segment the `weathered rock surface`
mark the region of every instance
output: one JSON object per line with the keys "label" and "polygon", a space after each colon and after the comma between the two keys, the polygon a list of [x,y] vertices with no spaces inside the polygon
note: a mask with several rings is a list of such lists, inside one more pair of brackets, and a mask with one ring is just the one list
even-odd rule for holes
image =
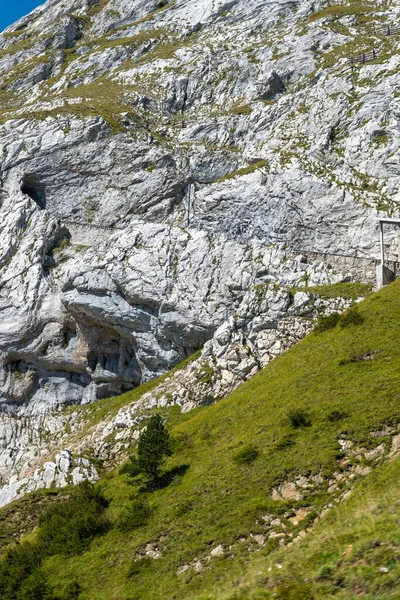
{"label": "weathered rock surface", "polygon": [[7,485],[0,488],[0,508],[13,500],[19,498],[28,493],[36,490],[53,487],[64,487],[70,484],[77,485],[85,481],[96,481],[99,477],[97,471],[87,458],[73,457],[69,451],[61,451],[56,457],[54,462],[45,462],[42,468],[35,471],[33,475],[24,479],[16,479],[16,477],[11,477]]}
{"label": "weathered rock surface", "polygon": [[[176,405],[184,412],[216,401],[225,396],[257,372],[270,361],[301,339],[312,329],[315,318],[319,315],[344,310],[351,302],[341,298],[323,299],[312,293],[285,289],[274,283],[260,283],[251,286],[234,315],[224,322],[205,345],[200,356],[168,377],[152,391],[143,394],[138,401],[126,405],[113,415],[108,415],[98,423],[91,425],[92,414],[79,411],[48,412],[23,415],[18,419],[11,415],[2,415],[0,422],[0,473],[4,486],[0,494],[0,501],[7,502],[43,484],[42,472],[47,470],[47,457],[67,446],[76,454],[89,456],[101,460],[107,469],[122,464],[133,441],[137,440],[149,410]],[[344,277],[322,267],[321,263],[308,264],[301,255],[294,259],[287,259],[284,252],[273,249],[261,249],[265,261],[270,264],[268,277],[265,273],[260,277],[267,280],[274,274],[280,273],[282,283],[300,285],[306,277],[315,284]],[[64,480],[55,478],[53,485],[62,485]]]}
{"label": "weathered rock surface", "polygon": [[[0,404],[5,414],[21,417],[23,422],[4,415],[0,471],[5,479],[19,471],[20,457],[44,447],[33,430],[43,414],[70,404],[83,404],[124,391],[165,371],[202,346],[203,387],[194,384],[192,395],[177,394],[183,409],[219,398],[304,335],[319,312],[345,308],[345,304],[332,307],[303,294],[289,295],[290,287],[374,277],[373,262],[379,255],[376,214],[397,214],[400,197],[398,71],[398,37],[370,33],[373,20],[396,20],[400,7],[398,0],[375,4],[364,19],[324,10],[326,1],[203,0],[166,2],[135,0],[50,0],[0,35],[0,287]],[[351,77],[347,60],[348,52],[358,53],[358,38],[366,32],[380,59],[358,67]],[[386,238],[387,259],[398,260],[397,233],[389,225]],[[294,256],[313,253],[308,264]]]}
{"label": "weathered rock surface", "polygon": [[[373,257],[378,253],[374,207],[382,208],[381,194],[387,199],[387,208],[396,207],[398,176],[395,169],[383,167],[385,152],[393,156],[397,148],[396,75],[387,76],[380,64],[361,67],[376,84],[376,88],[353,87],[340,57],[334,72],[316,51],[323,46],[326,55],[355,34],[352,24],[344,19],[342,35],[331,29],[323,10],[324,3],[248,2],[178,1],[171,3],[113,0],[106,2],[48,1],[0,36],[1,123],[0,127],[3,233],[0,249],[2,293],[0,343],[0,402],[14,412],[39,412],[60,404],[87,402],[122,391],[164,371],[210,339],[218,327],[236,312],[258,270],[255,245],[283,243],[293,249]],[[353,93],[359,94],[358,113],[348,104]],[[396,237],[388,235],[392,257],[396,258]]]}

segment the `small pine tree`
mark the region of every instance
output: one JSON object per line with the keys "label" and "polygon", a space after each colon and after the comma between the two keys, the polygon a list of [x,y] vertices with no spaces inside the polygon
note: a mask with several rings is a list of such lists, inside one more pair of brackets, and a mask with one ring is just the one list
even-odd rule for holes
{"label": "small pine tree", "polygon": [[153,481],[157,480],[160,474],[161,467],[164,461],[164,457],[172,455],[171,441],[170,436],[164,425],[163,421],[160,415],[152,415],[147,426],[146,430],[139,435],[138,445],[137,464],[140,472],[150,476]]}

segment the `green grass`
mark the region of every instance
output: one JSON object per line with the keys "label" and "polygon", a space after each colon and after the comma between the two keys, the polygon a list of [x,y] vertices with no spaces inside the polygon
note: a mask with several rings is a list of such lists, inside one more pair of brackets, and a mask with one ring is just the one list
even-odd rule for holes
{"label": "green grass", "polygon": [[246,116],[251,114],[252,112],[252,107],[249,105],[239,104],[235,104],[225,113],[228,114],[244,115]]}
{"label": "green grass", "polygon": [[[319,522],[313,535],[298,546],[276,551],[276,542],[270,541],[259,553],[249,553],[250,536],[265,532],[261,516],[268,514],[281,515],[295,507],[312,505],[316,513],[331,500],[324,487],[306,492],[303,501],[288,500],[277,502],[270,498],[271,489],[295,476],[322,473],[328,476],[340,469],[338,438],[344,435],[365,448],[372,448],[383,441],[369,434],[386,423],[397,424],[400,420],[399,366],[400,280],[358,304],[364,323],[310,335],[218,404],[181,416],[172,410],[170,425],[175,442],[175,452],[167,464],[168,470],[187,465],[168,487],[149,493],[116,471],[105,476],[100,484],[110,503],[106,516],[116,525],[132,503],[141,500],[149,507],[149,520],[132,532],[123,532],[115,526],[105,535],[94,540],[89,550],[79,557],[53,556],[44,562],[43,569],[58,594],[71,581],[78,581],[82,587],[81,600],[190,600],[232,598],[254,600],[258,598],[311,599],[323,597],[350,598],[362,580],[361,597],[395,598],[397,587],[396,514],[384,529],[385,514],[398,495],[400,483],[394,463],[381,467],[365,481],[357,483],[353,498]],[[390,536],[389,558],[368,568],[369,541]],[[294,427],[291,421],[294,409],[307,415],[308,426]],[[148,543],[162,554],[158,559],[135,560],[145,553]],[[178,575],[178,568],[201,560],[204,569],[198,574],[191,568]],[[364,502],[361,497],[374,498],[380,507],[373,518],[368,517],[371,502]],[[207,560],[211,550],[221,543],[226,556]],[[339,574],[331,579],[315,580],[321,568],[327,565],[321,576],[329,575],[331,564]],[[348,358],[374,352],[374,360],[358,361]],[[271,562],[285,561],[285,568],[268,571]],[[359,554],[341,558],[351,543]],[[287,524],[295,536],[304,525]],[[380,565],[393,567],[393,572],[380,573]],[[376,590],[384,590],[385,596],[374,596]],[[343,577],[347,586],[343,590],[339,584]],[[342,415],[339,419],[329,418],[333,414]]]}
{"label": "green grass", "polygon": [[268,161],[264,160],[260,160],[255,162],[248,166],[227,174],[224,176],[216,180],[214,183],[220,183],[238,177],[244,176],[252,173],[260,169],[264,168],[268,168]]}
{"label": "green grass", "polygon": [[164,36],[168,33],[166,29],[152,29],[143,31],[130,37],[111,39],[107,36],[91,39],[88,43],[89,48],[102,51],[107,48],[113,48],[121,46],[130,46],[136,48],[148,41],[156,40]]}
{"label": "green grass", "polygon": [[174,6],[176,2],[176,0],[172,0],[165,5],[166,6],[161,6],[157,9],[153,11],[146,16],[134,22],[131,26],[137,25],[140,24],[151,21],[159,14],[167,10],[168,10]]}
{"label": "green grass", "polygon": [[61,252],[70,246],[70,241],[68,238],[64,238],[57,247],[53,248],[52,252],[57,254],[57,253]]}
{"label": "green grass", "polygon": [[372,285],[356,282],[349,282],[347,283],[341,283],[300,288],[292,288],[291,291],[293,293],[301,291],[304,292],[310,292],[316,294],[322,298],[336,298],[341,297],[347,299],[355,300],[358,298],[367,296],[371,293]]}
{"label": "green grass", "polygon": [[[302,33],[306,32],[306,27],[311,24],[317,24],[334,32],[345,36],[349,39],[341,45],[328,46],[329,51],[318,50],[317,54],[320,58],[320,65],[324,68],[333,67],[341,58],[347,58],[352,55],[357,56],[364,52],[368,52],[374,48],[378,51],[378,58],[373,61],[379,63],[393,56],[395,49],[393,41],[382,35],[377,35],[372,27],[385,20],[385,9],[387,5],[383,4],[378,7],[373,2],[360,2],[356,0],[351,0],[346,2],[333,2],[310,15],[302,25]],[[338,20],[346,16],[351,16],[355,17],[356,34],[349,32],[351,31]]]}
{"label": "green grass", "polygon": [[40,491],[30,494],[11,504],[1,509],[0,514],[0,544],[1,552],[4,552],[14,541],[19,539],[20,536],[29,532],[36,526],[38,520],[45,510],[54,502],[62,501],[68,493],[64,490],[40,490]]}
{"label": "green grass", "polygon": [[335,509],[314,527],[314,531],[298,547],[272,553],[268,559],[256,560],[239,584],[240,596],[233,595],[233,589],[228,594],[209,596],[210,600],[217,598],[238,598],[245,600],[260,598],[276,598],[292,600],[330,598],[340,600],[381,598],[386,600],[399,598],[400,564],[400,543],[399,526],[400,504],[400,479],[399,460],[379,468],[360,484],[352,498]]}
{"label": "green grass", "polygon": [[98,0],[100,1],[96,3],[89,7],[88,11],[87,9],[86,17],[90,19],[90,20],[103,10],[106,7],[110,0]]}
{"label": "green grass", "polygon": [[[65,104],[64,106],[46,110],[29,110],[29,108],[23,113],[19,114],[19,118],[43,120],[50,116],[65,116],[74,115],[78,117],[96,117],[101,116],[108,124],[112,134],[122,133],[124,129],[120,122],[122,112],[128,112],[133,119],[138,119],[125,97],[127,91],[107,77],[103,77],[89,84],[70,88],[62,93],[65,100],[81,98],[82,99],[79,103]],[[4,122],[10,118],[10,113],[7,111],[0,113],[0,122]],[[46,99],[51,100],[55,98],[50,96]],[[47,80],[47,85],[53,82]]]}
{"label": "green grass", "polygon": [[[0,50],[0,58],[3,58],[5,56],[11,56],[23,50],[28,49],[32,45],[32,41],[31,34],[27,34],[29,35],[25,35],[23,39],[15,42],[12,45]],[[9,35],[3,33],[2,36],[12,38],[18,36],[18,37],[23,35],[23,32],[19,31],[20,32],[14,32],[7,34]]]}
{"label": "green grass", "polygon": [[377,10],[371,3],[354,1],[354,0],[347,3],[341,3],[331,4],[315,12],[308,18],[308,22],[315,22],[324,19],[340,18],[344,16],[349,16],[364,17],[367,13],[372,13]]}

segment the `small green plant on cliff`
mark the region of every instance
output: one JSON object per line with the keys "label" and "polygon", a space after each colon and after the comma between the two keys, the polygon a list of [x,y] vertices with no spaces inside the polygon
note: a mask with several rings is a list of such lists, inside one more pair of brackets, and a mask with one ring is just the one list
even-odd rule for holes
{"label": "small green plant on cliff", "polygon": [[269,166],[268,161],[264,160],[259,160],[246,167],[237,170],[233,172],[229,173],[218,179],[213,183],[221,183],[236,177],[240,177],[251,174],[260,169],[268,170]]}
{"label": "small green plant on cliff", "polygon": [[67,248],[70,244],[71,243],[69,239],[68,238],[64,238],[57,247],[53,248],[53,254],[56,253],[58,253],[62,251]]}
{"label": "small green plant on cliff", "polygon": [[250,105],[236,104],[234,104],[227,113],[228,114],[244,115],[246,116],[251,114],[252,113],[252,109]]}

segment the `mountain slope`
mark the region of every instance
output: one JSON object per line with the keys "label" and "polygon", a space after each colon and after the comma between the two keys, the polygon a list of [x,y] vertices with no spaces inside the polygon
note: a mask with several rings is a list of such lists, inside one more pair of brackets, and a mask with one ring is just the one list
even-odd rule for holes
{"label": "mountain slope", "polygon": [[[370,472],[398,452],[398,283],[365,301],[359,308],[344,314],[334,330],[310,336],[284,356],[275,358],[309,333],[315,319],[345,310],[374,283],[378,243],[377,215],[397,215],[399,202],[399,1],[309,0],[50,0],[0,34],[0,504],[30,490],[99,477],[110,504],[104,514],[113,526],[80,556],[29,552],[33,562],[41,557],[38,586],[47,580],[59,597],[105,598],[193,598],[206,593],[221,595],[241,573],[248,583],[247,561],[253,553],[267,554],[282,544],[291,553],[318,517],[348,496]],[[171,484],[152,493],[142,492],[121,473],[105,471],[125,460],[150,412],[157,410],[167,417],[176,439],[176,451],[168,466]],[[31,530],[29,511],[41,513],[49,501],[62,498],[52,489],[6,509],[5,534]],[[137,501],[144,502],[145,523],[131,533],[120,531],[121,518]],[[388,225],[385,240],[386,257],[396,263],[400,252],[397,231]],[[285,571],[281,585],[274,569],[261,594],[285,594]],[[319,595],[322,584],[308,566],[313,582],[292,592]],[[201,348],[201,356],[158,382],[157,378]],[[346,573],[346,594],[358,593]],[[214,407],[205,407],[235,389],[234,393]],[[325,593],[341,592],[333,579]],[[45,528],[30,534],[34,545]],[[393,592],[392,578],[380,572]],[[276,358],[258,377],[250,377]]]}
{"label": "mountain slope", "polygon": [[[373,537],[394,543],[383,526],[383,516],[365,528],[355,519],[360,510],[360,494],[347,501],[353,491],[384,499],[385,492],[379,489],[387,474],[391,474],[397,462],[385,467],[388,457],[396,459],[399,446],[398,370],[399,366],[398,325],[400,316],[399,285],[398,281],[360,303],[359,310],[364,322],[312,334],[269,365],[228,397],[215,405],[198,409],[196,414],[183,415],[184,422],[174,426],[175,452],[166,467],[176,474],[166,488],[144,493],[125,476],[115,472],[103,478],[101,485],[110,502],[108,514],[114,525],[137,499],[148,502],[151,516],[138,528],[124,533],[115,528],[93,542],[90,550],[78,557],[54,556],[41,565],[50,583],[60,593],[68,582],[79,581],[82,599],[163,598],[222,598],[233,582],[248,582],[252,568],[267,572],[262,578],[265,598],[276,588],[281,596],[292,585],[294,597],[304,588],[304,598],[320,598],[322,593],[342,593],[343,598],[351,597],[364,571],[355,579],[344,573],[345,591],[341,590],[342,565],[335,566],[339,571],[337,580],[318,579],[309,586],[297,581],[288,584],[285,572],[268,574],[268,554],[281,544],[303,544],[302,537],[326,535],[327,557],[320,555],[318,536],[305,547],[311,556],[305,567],[312,578],[322,564],[338,561],[338,555],[354,542],[354,552]],[[375,569],[373,579],[362,588],[365,597],[386,586],[387,597],[395,597],[396,579]],[[340,516],[348,514],[349,533],[335,541],[335,517],[322,517],[316,534],[309,533],[309,527],[331,509]],[[295,546],[289,546],[274,558],[290,566],[299,557]],[[246,463],[249,445],[259,453]],[[391,569],[398,563],[394,549],[388,563]],[[297,423],[293,410],[301,411],[306,420]],[[348,551],[350,564],[363,561]],[[392,478],[389,485],[396,491],[397,479]],[[387,509],[387,501],[382,500],[383,515]],[[323,533],[326,520],[331,523]]]}
{"label": "mountain slope", "polygon": [[[380,467],[360,484],[351,499],[334,510],[316,526],[314,532],[296,548],[275,553],[266,561],[258,559],[251,567],[251,572],[241,583],[242,592],[239,596],[226,595],[232,598],[278,598],[289,600],[324,598],[354,599],[359,598],[370,599],[374,598],[395,599],[399,598],[398,585],[400,574],[398,522],[399,502],[399,463],[397,459],[387,465]],[[217,594],[216,598],[225,597]]]}
{"label": "mountain slope", "polygon": [[[260,256],[274,244],[283,244],[294,251],[315,251],[326,266],[337,254],[374,260],[378,255],[376,211],[395,213],[398,201],[397,54],[399,37],[382,33],[383,24],[395,21],[399,3],[347,3],[258,1],[178,0],[174,2],[51,0],[0,35],[0,166],[2,173],[2,236],[0,250],[0,275],[2,282],[0,346],[4,363],[0,373],[0,401],[14,414],[40,413],[60,405],[92,401],[124,391],[162,373],[199,348],[232,315],[260,272],[271,281],[271,261]],[[347,55],[377,46],[379,57],[350,74]],[[387,231],[387,258],[398,260],[397,235]],[[363,263],[350,271],[353,278],[366,279]],[[274,269],[284,272],[283,257]]]}

